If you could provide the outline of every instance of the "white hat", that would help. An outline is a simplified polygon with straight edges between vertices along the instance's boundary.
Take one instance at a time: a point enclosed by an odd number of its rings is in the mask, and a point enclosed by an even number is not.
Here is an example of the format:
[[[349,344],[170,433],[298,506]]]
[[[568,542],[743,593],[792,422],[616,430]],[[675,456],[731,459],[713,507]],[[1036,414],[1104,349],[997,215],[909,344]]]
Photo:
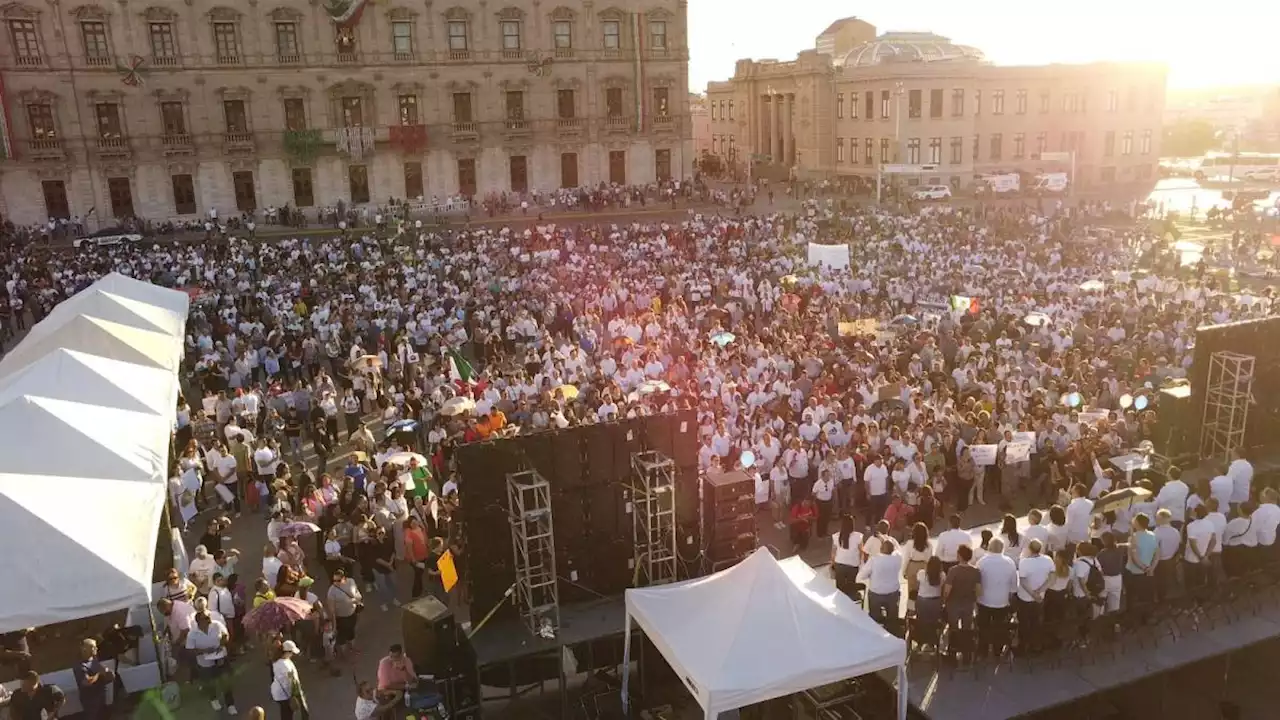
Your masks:
[[[282,652],[286,652],[296,654],[300,654],[299,648],[295,642],[291,640],[286,640],[282,645]]]

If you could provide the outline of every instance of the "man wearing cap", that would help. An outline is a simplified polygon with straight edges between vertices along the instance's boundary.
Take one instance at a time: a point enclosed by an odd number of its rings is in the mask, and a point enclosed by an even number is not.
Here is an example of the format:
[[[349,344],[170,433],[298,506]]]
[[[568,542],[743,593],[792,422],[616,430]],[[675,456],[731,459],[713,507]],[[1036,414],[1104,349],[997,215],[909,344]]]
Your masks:
[[[281,646],[279,658],[272,663],[272,682],[270,688],[271,697],[279,707],[281,720],[307,720],[309,716],[305,698],[296,666],[292,659],[299,654],[299,647],[291,640],[286,640]]]

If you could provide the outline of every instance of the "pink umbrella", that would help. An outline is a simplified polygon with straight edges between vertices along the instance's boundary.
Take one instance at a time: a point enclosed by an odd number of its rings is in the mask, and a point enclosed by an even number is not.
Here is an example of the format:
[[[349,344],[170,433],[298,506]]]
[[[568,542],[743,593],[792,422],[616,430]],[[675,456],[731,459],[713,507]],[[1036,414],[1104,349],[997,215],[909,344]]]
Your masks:
[[[295,537],[312,534],[320,531],[319,526],[313,523],[297,521],[299,522],[291,522],[284,525],[279,529],[279,537]]]
[[[274,631],[278,631],[290,626],[300,620],[307,618],[312,613],[312,605],[303,599],[292,597],[280,597],[266,602],[246,614],[243,619],[243,625],[246,630],[257,634]]]

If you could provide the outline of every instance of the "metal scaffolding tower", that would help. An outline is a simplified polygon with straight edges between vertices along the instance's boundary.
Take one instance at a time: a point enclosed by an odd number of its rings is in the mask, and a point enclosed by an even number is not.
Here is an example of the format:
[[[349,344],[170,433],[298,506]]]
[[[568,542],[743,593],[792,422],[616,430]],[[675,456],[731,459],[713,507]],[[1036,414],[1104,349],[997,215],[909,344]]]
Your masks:
[[[507,474],[508,509],[515,569],[516,600],[522,617],[532,633],[539,635],[553,634],[559,628],[559,608],[550,487],[548,482],[535,470]]]
[[[1248,411],[1252,398],[1251,391],[1256,357],[1227,351],[1219,351],[1211,355],[1207,380],[1200,449],[1201,459],[1220,459],[1229,462],[1232,451],[1244,445]]]
[[[632,453],[631,463],[633,472],[632,497],[633,540],[637,573],[637,586],[656,585],[673,582],[678,579],[677,540],[675,509],[675,464],[670,458],[656,450]]]

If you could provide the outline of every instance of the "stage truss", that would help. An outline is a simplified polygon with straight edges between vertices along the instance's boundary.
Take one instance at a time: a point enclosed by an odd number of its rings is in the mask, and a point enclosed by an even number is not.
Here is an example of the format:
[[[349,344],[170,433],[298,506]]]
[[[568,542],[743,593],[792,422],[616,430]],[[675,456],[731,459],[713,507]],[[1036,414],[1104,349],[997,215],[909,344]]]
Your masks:
[[[675,462],[657,450],[632,453],[632,507],[633,539],[638,587],[670,583],[678,580],[678,566],[675,497]]]
[[[1244,446],[1248,412],[1252,397],[1251,393],[1256,357],[1227,351],[1220,351],[1212,354],[1207,378],[1204,411],[1200,447],[1201,459],[1216,459],[1230,461],[1232,451]]]
[[[529,470],[506,475],[508,508],[515,569],[515,584],[516,602],[522,618],[532,633],[539,635],[553,634],[559,626],[559,606],[550,485],[537,471]]]

